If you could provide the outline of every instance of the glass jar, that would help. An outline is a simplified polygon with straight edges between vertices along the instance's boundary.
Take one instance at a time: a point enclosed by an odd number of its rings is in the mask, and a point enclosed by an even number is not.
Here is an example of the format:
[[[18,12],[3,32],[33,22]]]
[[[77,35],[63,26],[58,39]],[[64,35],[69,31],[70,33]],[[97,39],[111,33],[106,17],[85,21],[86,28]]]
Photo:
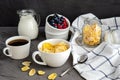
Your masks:
[[[102,36],[102,32],[101,25],[98,19],[94,18],[92,19],[85,19],[84,25],[82,31],[82,40],[83,44],[87,45],[88,46],[96,46],[100,44]]]
[[[37,38],[39,30],[38,27],[40,23],[40,17],[36,17],[37,21],[38,20],[38,24],[37,22],[35,19],[36,14],[34,10],[20,10],[16,12],[19,14],[20,20],[18,24],[18,34],[21,36],[26,36],[30,38],[30,39],[34,39]]]

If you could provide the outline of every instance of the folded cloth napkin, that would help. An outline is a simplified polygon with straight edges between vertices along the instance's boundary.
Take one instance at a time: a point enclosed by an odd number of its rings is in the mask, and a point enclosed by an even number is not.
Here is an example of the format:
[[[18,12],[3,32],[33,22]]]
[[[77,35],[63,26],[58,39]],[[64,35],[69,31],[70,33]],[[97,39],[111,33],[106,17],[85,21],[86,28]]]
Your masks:
[[[86,54],[88,56],[88,60],[84,63],[76,65],[74,68],[79,72],[81,76],[87,80],[120,80],[120,45],[118,44],[110,44],[106,42],[103,41],[101,44],[94,48],[89,48],[85,46],[79,46],[75,41],[76,37],[77,37],[81,34],[83,25],[84,25],[84,22],[85,18],[92,18],[96,17],[97,18],[96,16],[90,13],[86,14],[85,14],[78,17],[74,20],[72,24],[72,28],[71,30],[73,33],[72,37],[70,41],[72,46],[73,63],[74,64],[78,63],[78,59],[81,55]],[[115,29],[120,27],[120,17],[111,17],[113,18],[102,19],[100,20],[102,24],[102,32],[103,34],[105,30],[111,29]]]

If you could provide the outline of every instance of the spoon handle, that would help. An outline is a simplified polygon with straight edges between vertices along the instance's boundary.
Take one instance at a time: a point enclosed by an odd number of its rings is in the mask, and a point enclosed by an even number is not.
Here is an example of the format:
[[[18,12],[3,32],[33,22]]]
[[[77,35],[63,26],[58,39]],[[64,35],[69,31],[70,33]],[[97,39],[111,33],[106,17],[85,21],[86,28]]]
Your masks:
[[[71,67],[70,67],[63,72],[60,76],[62,77],[63,76],[67,73],[74,68],[74,66],[78,65],[76,64],[84,63],[88,58],[88,56],[86,55],[82,55],[79,61],[77,61],[79,62],[75,64]]]
[[[63,72],[60,76],[62,77],[63,76],[67,73],[74,68],[74,66],[78,64],[77,62],[76,64],[75,64],[71,67],[70,67]]]
[[[73,66],[69,68],[64,71],[60,76],[62,77],[63,76],[71,70],[72,70],[74,66]]]

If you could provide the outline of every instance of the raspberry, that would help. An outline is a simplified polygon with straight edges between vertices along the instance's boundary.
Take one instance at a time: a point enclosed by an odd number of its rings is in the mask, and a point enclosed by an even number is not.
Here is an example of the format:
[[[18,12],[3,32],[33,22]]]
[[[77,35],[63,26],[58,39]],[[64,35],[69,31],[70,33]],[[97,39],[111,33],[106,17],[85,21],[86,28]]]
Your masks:
[[[66,20],[63,16],[59,16],[59,15],[55,13],[54,15],[49,17],[48,20],[49,24],[56,28],[60,29],[64,29],[68,27],[67,21]]]
[[[59,28],[57,29],[62,29],[62,27],[59,23],[57,27]]]

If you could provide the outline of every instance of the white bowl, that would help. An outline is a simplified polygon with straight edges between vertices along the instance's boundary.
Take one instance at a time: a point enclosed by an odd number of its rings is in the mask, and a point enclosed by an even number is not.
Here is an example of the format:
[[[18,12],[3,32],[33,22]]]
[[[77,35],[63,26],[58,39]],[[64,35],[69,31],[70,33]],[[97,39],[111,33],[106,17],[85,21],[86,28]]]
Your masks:
[[[54,15],[55,14],[51,14],[47,16],[46,19],[45,30],[46,38],[49,39],[54,38],[67,39],[68,38],[68,34],[70,29],[70,22],[67,18],[63,16],[65,18],[67,22],[68,26],[67,28],[63,29],[58,29],[54,27],[49,24],[48,19],[49,17]],[[61,16],[63,15],[57,14],[60,16]]]
[[[65,18],[67,22],[68,26],[67,28],[63,29],[58,29],[54,27],[49,24],[48,19],[50,16],[54,16],[54,14],[51,14],[46,17],[46,22],[45,27],[46,31],[57,33],[59,32],[63,32],[67,30],[69,30],[70,26],[70,22],[67,18],[63,16]],[[58,14],[58,16],[62,16],[63,15]]]
[[[46,31],[45,30],[46,35],[45,33],[46,37],[46,39],[50,39],[54,38],[59,39],[63,39],[67,40],[68,38],[69,32],[67,31],[59,33],[54,33]]]
[[[59,67],[65,64],[68,59],[70,55],[71,50],[71,46],[69,42],[63,39],[49,39],[45,40],[39,43],[38,46],[38,51],[35,51],[32,56],[33,59],[37,64],[42,65],[47,65],[53,67]],[[54,45],[55,44],[59,43],[60,42],[64,42],[68,45],[68,49],[62,52],[54,53],[47,53],[40,50],[41,46],[42,48],[43,43],[46,43],[44,42],[48,42]],[[39,56],[42,60],[43,62],[38,61],[36,58],[37,55],[39,55]]]

